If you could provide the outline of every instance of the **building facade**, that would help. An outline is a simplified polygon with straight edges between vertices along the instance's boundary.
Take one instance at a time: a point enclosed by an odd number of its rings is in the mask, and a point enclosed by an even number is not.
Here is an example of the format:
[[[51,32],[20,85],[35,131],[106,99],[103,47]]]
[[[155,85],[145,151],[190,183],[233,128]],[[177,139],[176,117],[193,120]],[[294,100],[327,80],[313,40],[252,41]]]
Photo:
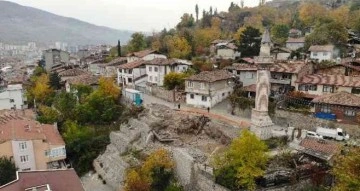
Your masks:
[[[46,50],[43,52],[43,56],[45,61],[45,67],[46,71],[51,71],[52,67],[60,65],[65,65],[69,64],[70,60],[70,54],[67,52],[62,50],[54,49],[48,49],[50,50]]]
[[[6,109],[26,109],[28,104],[27,101],[27,99],[25,95],[25,91],[23,89],[22,84],[16,84],[12,85],[9,85],[5,88],[1,90],[0,91],[0,108],[1,110]]]
[[[334,53],[334,46],[332,45],[326,45],[322,46],[318,45],[314,45],[309,48],[310,55],[310,59],[316,60],[320,62],[323,61],[329,61],[333,60],[335,56]]]

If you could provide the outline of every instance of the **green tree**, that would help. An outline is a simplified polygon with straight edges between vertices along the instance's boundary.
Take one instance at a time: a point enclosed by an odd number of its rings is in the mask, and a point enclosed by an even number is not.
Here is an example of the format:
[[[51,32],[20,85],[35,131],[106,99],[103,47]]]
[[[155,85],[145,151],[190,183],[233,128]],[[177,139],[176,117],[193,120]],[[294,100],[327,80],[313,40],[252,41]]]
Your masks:
[[[57,90],[61,88],[61,78],[58,74],[57,72],[54,72],[50,74],[49,80],[49,84],[52,89]]]
[[[244,57],[250,57],[259,55],[260,50],[261,38],[261,34],[259,30],[250,26],[249,26],[245,28],[245,29],[240,35],[238,43],[239,51],[241,52],[241,56]]]
[[[91,87],[92,86],[79,84],[72,87],[73,89],[74,87],[76,94],[77,98],[79,99],[79,103],[83,103],[88,95],[89,95],[93,92],[93,88]]]
[[[289,34],[290,28],[288,25],[283,24],[279,24],[274,26],[271,28],[271,33],[274,41],[278,43],[283,44],[285,43],[287,39]]]
[[[184,28],[189,28],[194,26],[195,24],[195,22],[192,14],[184,13],[182,17],[181,16],[181,20],[180,23],[177,24],[177,28],[179,29]]]
[[[222,171],[227,168],[227,169],[232,168],[236,170],[236,184],[249,190],[255,190],[256,186],[255,179],[263,175],[268,160],[268,156],[266,153],[268,149],[265,143],[257,138],[256,135],[247,130],[243,130],[240,137],[233,140],[230,146],[223,156],[218,156],[215,160],[215,174],[218,175],[223,175]],[[216,177],[220,184],[226,186],[226,181],[234,179],[234,177],[226,177],[229,179],[223,179],[217,175]]]
[[[183,89],[185,88],[185,78],[189,77],[189,75],[185,73],[180,73],[172,72],[168,74],[164,77],[164,87],[169,90],[173,90],[174,88]]]
[[[16,173],[17,169],[13,161],[7,157],[6,156],[2,156],[1,158],[0,156],[0,186],[8,183],[16,179]]]
[[[49,107],[45,105],[40,105],[39,108],[38,113],[39,111],[39,116],[37,117],[37,121],[38,121],[45,124],[52,124],[59,121],[60,119],[60,115],[58,111],[51,107]]]
[[[132,34],[131,39],[128,44],[128,51],[131,52],[135,52],[143,50],[147,48],[147,46],[145,36],[144,34],[137,32]]]
[[[196,18],[196,22],[198,22],[199,10],[198,4],[196,4],[195,8]]]
[[[54,103],[54,107],[60,112],[62,120],[70,119],[74,119],[74,115],[75,113],[74,109],[77,103],[77,99],[73,93],[62,92],[56,96],[53,105]]]
[[[339,155],[335,157],[334,165],[332,170],[334,175],[335,175],[336,181],[335,187],[333,189],[337,191],[356,191],[360,189],[360,157],[359,152],[360,154],[360,148],[358,147],[354,147],[349,149],[347,153],[343,155]]]
[[[76,122],[67,120],[63,125],[63,132],[62,136],[63,136],[66,143],[71,143],[77,140],[78,139],[84,139],[90,137],[92,134],[91,129],[87,127],[83,127],[77,124]]]

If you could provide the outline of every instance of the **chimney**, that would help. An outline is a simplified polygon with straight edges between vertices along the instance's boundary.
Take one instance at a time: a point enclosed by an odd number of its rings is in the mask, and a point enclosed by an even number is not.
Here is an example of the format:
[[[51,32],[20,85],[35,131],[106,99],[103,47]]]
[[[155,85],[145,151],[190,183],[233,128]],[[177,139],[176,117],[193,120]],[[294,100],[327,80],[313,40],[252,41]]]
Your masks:
[[[59,132],[58,129],[58,127],[57,122],[54,122],[54,129],[58,132]]]

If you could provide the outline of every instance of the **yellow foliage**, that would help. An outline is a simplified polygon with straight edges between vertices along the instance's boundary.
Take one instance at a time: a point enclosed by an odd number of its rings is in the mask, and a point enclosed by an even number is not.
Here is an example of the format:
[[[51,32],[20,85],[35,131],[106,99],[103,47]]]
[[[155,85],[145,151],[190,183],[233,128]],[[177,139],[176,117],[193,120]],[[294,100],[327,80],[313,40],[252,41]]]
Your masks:
[[[120,93],[120,88],[116,86],[113,79],[112,78],[108,78],[102,77],[99,80],[99,90],[102,94],[111,96],[115,99],[117,99],[119,97]]]
[[[174,166],[174,164],[169,155],[168,151],[164,149],[159,149],[148,156],[141,169],[142,173],[150,178],[151,172],[155,167],[162,167],[165,169],[172,169]]]
[[[125,186],[125,191],[150,191],[150,183],[144,180],[141,176],[135,169],[132,169],[128,171],[126,175]]]
[[[190,55],[191,51],[191,47],[188,42],[184,37],[180,37],[176,35],[169,38],[167,40],[167,45],[169,49],[169,56],[173,58],[180,58],[185,59]]]
[[[350,10],[349,10],[348,6],[344,6],[346,5],[342,6],[330,12],[330,17],[336,22],[340,24],[347,25],[349,20],[349,14]]]
[[[205,48],[209,47],[212,41],[220,38],[221,37],[221,33],[220,29],[213,27],[212,28],[196,29],[194,33],[195,44],[196,50],[198,53],[202,53],[198,50],[206,49]]]
[[[45,102],[45,100],[53,91],[50,86],[49,83],[49,76],[45,73],[40,76],[36,78],[34,82],[34,85],[31,90],[30,88],[30,93],[32,94],[36,101],[41,103]]]
[[[260,30],[260,31],[264,31],[263,22],[262,24],[263,18],[261,15],[254,15],[250,17],[245,20],[244,25],[245,27],[250,26],[254,28],[256,28]]]
[[[245,31],[246,27],[245,26],[241,26],[243,27],[240,27],[234,35],[233,38],[237,41],[241,41],[241,34]]]
[[[318,21],[327,17],[327,12],[326,8],[318,3],[310,2],[306,3],[304,3],[300,6],[299,15],[300,20],[307,26],[311,26],[317,23]]]

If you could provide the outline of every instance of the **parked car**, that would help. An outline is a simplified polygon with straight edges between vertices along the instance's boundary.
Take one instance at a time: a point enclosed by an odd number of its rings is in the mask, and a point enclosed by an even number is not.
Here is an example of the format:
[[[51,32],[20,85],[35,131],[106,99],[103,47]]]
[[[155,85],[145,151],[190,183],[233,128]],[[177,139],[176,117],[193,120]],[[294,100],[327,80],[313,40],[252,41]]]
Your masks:
[[[307,131],[306,136],[309,137],[320,139],[323,139],[323,137],[319,134],[315,132],[311,131]]]

